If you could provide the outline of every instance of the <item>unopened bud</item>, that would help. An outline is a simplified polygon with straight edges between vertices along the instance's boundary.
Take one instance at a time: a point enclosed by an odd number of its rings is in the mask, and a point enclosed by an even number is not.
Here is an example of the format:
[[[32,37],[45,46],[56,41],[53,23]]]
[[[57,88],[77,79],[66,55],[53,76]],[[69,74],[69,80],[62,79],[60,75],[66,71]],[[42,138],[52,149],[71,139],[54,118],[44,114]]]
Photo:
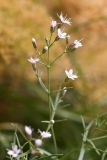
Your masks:
[[[53,20],[52,19],[50,30],[52,34],[54,32],[57,25],[57,22]]]
[[[35,49],[37,48],[37,43],[35,38],[32,38],[32,44]]]
[[[43,54],[47,52],[48,50],[48,46],[45,46],[42,51]]]
[[[37,147],[38,145],[38,147],[42,145],[42,140],[40,139],[35,139],[35,143]]]
[[[26,133],[29,137],[30,139],[32,136],[32,132],[34,130],[30,127],[29,126],[25,126],[25,131]]]

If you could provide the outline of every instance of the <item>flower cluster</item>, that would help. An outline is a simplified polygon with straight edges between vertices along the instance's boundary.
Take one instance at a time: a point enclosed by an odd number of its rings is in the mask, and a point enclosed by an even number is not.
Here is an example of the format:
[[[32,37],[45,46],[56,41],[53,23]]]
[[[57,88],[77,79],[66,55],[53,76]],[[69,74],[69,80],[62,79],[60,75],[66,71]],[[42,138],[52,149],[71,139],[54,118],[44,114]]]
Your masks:
[[[34,143],[35,148],[35,149],[41,146],[42,146],[43,142],[43,139],[51,138],[51,133],[47,131],[41,131],[40,129],[38,130],[39,136],[38,138],[35,138],[32,136],[33,132],[34,128],[33,130],[30,126],[25,126],[24,129],[27,136],[29,140],[29,141],[33,142],[35,142],[31,144],[33,145]],[[10,157],[14,158],[18,158],[18,156],[20,156],[23,152],[20,148],[19,150],[19,146],[16,144],[14,143],[13,142],[12,147],[11,149],[7,149],[7,153]],[[33,151],[33,148],[32,149]]]
[[[59,15],[58,14],[59,22],[56,21],[52,19],[50,26],[50,32],[52,33],[56,31],[57,29],[56,35],[57,33],[57,35],[54,41],[57,41],[61,39],[65,39],[68,44],[68,40],[70,40],[70,35],[67,33],[63,31],[62,27],[65,23],[67,25],[71,25],[71,23],[72,23],[70,18],[67,18],[67,16],[64,17],[62,13]],[[66,48],[66,51],[71,50],[79,48],[83,46],[81,42],[81,40],[74,40],[74,42],[69,43]],[[40,60],[38,57],[32,58],[34,57],[30,57],[28,60],[30,63],[34,65],[38,63]],[[48,50],[50,48],[48,39],[46,37],[46,44],[43,48],[42,50],[42,54],[46,53]],[[35,38],[32,38],[32,44],[35,49],[37,49],[38,45],[37,47],[37,42]]]
[[[25,131],[24,137],[27,141],[22,147],[20,144],[16,137],[16,139],[14,144],[12,144],[12,149],[8,149],[7,152],[7,153],[10,157],[10,159],[14,159],[18,157],[18,159],[20,158],[21,154],[24,155],[25,155],[30,152],[31,154],[36,153],[38,156],[38,153],[42,155],[44,154],[40,152],[40,150],[41,148],[45,139],[50,138],[53,136],[54,146],[55,144],[55,150],[57,150],[57,145],[54,130],[55,117],[57,109],[57,108],[61,102],[62,103],[63,100],[62,99],[65,95],[68,89],[66,83],[63,87],[63,85],[60,85],[58,92],[56,95],[56,98],[53,98],[51,94],[52,94],[51,89],[51,84],[50,70],[53,64],[64,54],[70,52],[70,53],[76,49],[83,46],[81,42],[81,40],[74,40],[74,42],[70,42],[69,44],[70,39],[70,35],[64,31],[63,26],[66,25],[71,25],[71,19],[66,16],[64,17],[62,13],[59,15],[58,16],[58,21],[52,19],[50,26],[50,36],[49,38],[45,37],[45,43],[41,51],[38,49],[37,40],[34,38],[32,38],[32,44],[36,52],[36,56],[30,56],[27,61],[31,63],[37,79],[42,88],[48,96],[48,104],[49,110],[50,116],[49,114],[50,119],[47,121],[43,121],[48,124],[48,125],[45,131],[41,131],[39,128],[37,137],[34,133],[34,129],[33,129],[29,126],[25,126],[24,129],[24,133]],[[50,50],[54,43],[56,43],[61,40],[65,40],[66,44],[66,46],[64,52],[56,57],[53,61],[51,61],[50,56]],[[41,66],[42,64],[46,69],[48,77],[48,86],[42,79],[39,69],[38,62]],[[73,80],[73,81],[79,77],[75,74],[74,73],[72,69],[67,70],[66,68],[65,72],[66,76],[65,80]],[[25,153],[23,153],[23,149],[26,144],[29,144],[30,151]],[[45,61],[43,55],[46,54],[47,54],[47,58]],[[47,153],[49,153],[45,151],[45,155]],[[51,129],[51,134],[50,132]],[[54,33],[54,37],[53,35]]]
[[[33,65],[33,68],[36,67],[37,72],[36,72],[38,80],[39,80],[40,84],[45,91],[47,92],[47,91],[46,87],[41,78],[39,74],[38,75],[38,70],[36,65],[37,63],[41,63],[44,64],[44,63],[41,58],[41,56],[45,53],[47,53],[49,59],[49,51],[53,44],[58,41],[62,39],[62,40],[66,40],[66,48],[65,53],[73,51],[73,50],[83,46],[81,42],[81,40],[74,40],[74,42],[69,43],[70,39],[70,35],[63,30],[63,25],[71,25],[71,23],[72,23],[70,18],[67,18],[67,16],[64,17],[62,13],[59,15],[57,15],[59,19],[58,21],[52,19],[51,23],[50,24],[50,29],[51,37],[55,32],[55,38],[53,42],[51,42],[51,38],[53,37],[47,38],[46,36],[45,40],[46,46],[45,44],[40,54],[40,51],[38,55],[36,58],[31,57],[27,60]],[[34,140],[36,145],[36,146],[40,146],[44,143],[42,142],[44,138],[49,138],[51,137],[51,133],[50,132],[38,130],[40,137]],[[70,70],[65,70],[66,77],[71,80],[74,80],[78,78],[79,77],[75,74],[74,73],[72,69],[68,69]],[[26,126],[25,129],[26,133],[31,137],[32,137],[32,129],[30,127]],[[37,42],[33,37],[32,39],[32,43],[34,48],[37,50]],[[62,90],[62,97],[66,95],[67,89],[66,85],[65,85]],[[51,66],[49,65],[52,63],[48,62],[48,64],[45,64],[47,68],[48,71]],[[54,120],[50,120],[50,125],[52,125],[54,124]]]
[[[40,133],[40,138],[35,139],[33,138],[35,142],[35,143],[37,146],[41,146],[42,144],[42,139],[46,138],[50,138],[51,137],[51,133],[46,131],[41,131],[39,128],[38,131],[39,135]],[[33,129],[29,126],[25,126],[25,132],[28,136],[29,137],[32,139],[32,135]]]

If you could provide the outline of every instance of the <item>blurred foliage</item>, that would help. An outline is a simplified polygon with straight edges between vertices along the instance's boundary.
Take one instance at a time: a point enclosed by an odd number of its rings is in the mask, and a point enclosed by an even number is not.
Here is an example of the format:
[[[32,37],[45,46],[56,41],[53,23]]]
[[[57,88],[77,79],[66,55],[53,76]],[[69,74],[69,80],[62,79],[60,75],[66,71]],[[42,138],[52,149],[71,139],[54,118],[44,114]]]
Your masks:
[[[31,44],[31,37],[36,37],[39,47],[43,47],[43,40],[45,36],[45,33],[49,34],[49,28],[51,16],[57,19],[56,14],[62,12],[66,14],[71,18],[73,22],[71,27],[68,31],[71,35],[73,40],[83,38],[84,47],[71,55],[62,57],[60,61],[58,61],[53,69],[52,76],[52,88],[56,87],[64,78],[64,70],[72,66],[76,71],[79,76],[79,80],[72,84],[69,84],[74,88],[70,89],[64,99],[64,104],[70,104],[69,107],[60,106],[56,119],[67,119],[67,121],[56,123],[55,130],[57,137],[58,146],[60,151],[65,153],[67,151],[66,159],[75,159],[80,146],[82,137],[81,134],[83,130],[80,116],[81,114],[85,116],[87,122],[102,112],[106,112],[107,100],[107,70],[106,72],[107,65],[106,61],[107,19],[107,3],[105,0],[93,1],[81,0],[80,2],[77,0],[54,0],[50,1],[32,0],[31,1],[21,0],[16,1],[12,0],[4,1],[0,0],[0,122],[13,122],[30,125],[36,129],[40,128],[44,128],[45,124],[41,123],[42,120],[48,120],[47,98],[36,81],[31,67],[27,61],[28,56],[36,54]],[[12,137],[3,130],[8,130],[9,126],[4,124],[0,126],[0,153],[2,152],[0,159],[4,159],[5,149],[3,148],[9,146],[6,143],[11,141]],[[61,53],[63,47],[63,43],[60,45],[54,45],[52,58],[57,54]],[[91,155],[85,159],[92,159],[93,156],[98,160],[98,158],[95,153],[91,150],[88,155]],[[106,141],[102,140],[98,145],[103,148],[107,145]],[[43,72],[44,81],[46,81],[46,76]]]

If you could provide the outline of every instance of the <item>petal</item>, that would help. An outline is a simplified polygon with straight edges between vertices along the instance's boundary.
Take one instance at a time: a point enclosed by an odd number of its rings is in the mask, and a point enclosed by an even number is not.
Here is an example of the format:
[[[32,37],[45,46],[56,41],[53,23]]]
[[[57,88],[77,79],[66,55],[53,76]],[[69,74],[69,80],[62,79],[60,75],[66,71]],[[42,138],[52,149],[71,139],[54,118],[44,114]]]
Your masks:
[[[16,152],[18,148],[16,144],[15,146],[13,143],[12,148],[12,150]]]
[[[68,33],[63,33],[63,36],[66,36],[67,34]]]
[[[8,150],[7,154],[9,155],[13,155],[15,153],[11,150]]]
[[[17,152],[16,154],[15,152],[12,156],[15,158],[18,156]]]
[[[17,151],[17,153],[18,155],[21,151],[19,148]]]
[[[69,71],[70,76],[71,75],[73,74],[73,70],[71,68]]]
[[[77,75],[73,75],[74,78],[78,78],[78,76]]]
[[[65,71],[65,72],[68,77],[69,73],[66,69]]]

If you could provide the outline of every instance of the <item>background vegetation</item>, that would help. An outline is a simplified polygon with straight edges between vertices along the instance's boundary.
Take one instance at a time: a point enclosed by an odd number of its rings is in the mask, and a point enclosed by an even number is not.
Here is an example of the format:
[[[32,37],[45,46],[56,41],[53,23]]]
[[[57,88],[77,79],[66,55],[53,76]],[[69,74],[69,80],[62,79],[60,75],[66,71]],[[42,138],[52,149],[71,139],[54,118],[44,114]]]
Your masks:
[[[77,0],[50,0],[52,1],[44,0],[28,0],[30,1],[22,0],[0,0],[0,100],[0,151],[1,149],[0,159],[4,159],[5,155],[5,147],[7,147],[11,141],[11,136],[12,128],[9,122],[14,122],[22,125],[30,125],[36,129],[40,128],[44,128],[44,124],[41,123],[41,120],[47,120],[47,99],[36,81],[31,67],[27,61],[27,58],[31,55],[35,55],[35,52],[32,46],[31,41],[32,37],[36,37],[39,47],[43,47],[43,40],[45,36],[45,33],[49,34],[49,29],[51,17],[57,18],[56,14],[62,12],[72,19],[72,24],[69,32],[72,36],[72,40],[83,38],[84,47],[75,52],[73,55],[65,56],[57,63],[53,70],[52,75],[53,87],[56,87],[64,77],[64,70],[72,66],[78,70],[79,79],[74,83],[69,85],[75,86],[69,91],[65,97],[65,103],[70,104],[69,107],[63,108],[59,110],[57,119],[69,119],[66,121],[56,124],[56,132],[59,150],[61,152],[68,153],[68,160],[71,158],[69,154],[72,152],[72,160],[76,156],[81,144],[81,134],[83,131],[80,115],[84,115],[86,122],[96,117],[100,114],[106,112],[107,102],[107,65],[106,61],[107,37],[107,4],[106,0],[93,1],[81,0],[80,2]],[[52,57],[62,51],[63,43],[60,45],[54,47]],[[103,148],[107,145],[107,141],[102,140],[97,145]],[[99,158],[90,150],[90,155],[87,159],[94,155],[95,159]],[[101,135],[100,131],[96,131],[95,135]],[[44,80],[47,80],[44,71],[43,71]],[[106,129],[106,124],[103,128]]]

